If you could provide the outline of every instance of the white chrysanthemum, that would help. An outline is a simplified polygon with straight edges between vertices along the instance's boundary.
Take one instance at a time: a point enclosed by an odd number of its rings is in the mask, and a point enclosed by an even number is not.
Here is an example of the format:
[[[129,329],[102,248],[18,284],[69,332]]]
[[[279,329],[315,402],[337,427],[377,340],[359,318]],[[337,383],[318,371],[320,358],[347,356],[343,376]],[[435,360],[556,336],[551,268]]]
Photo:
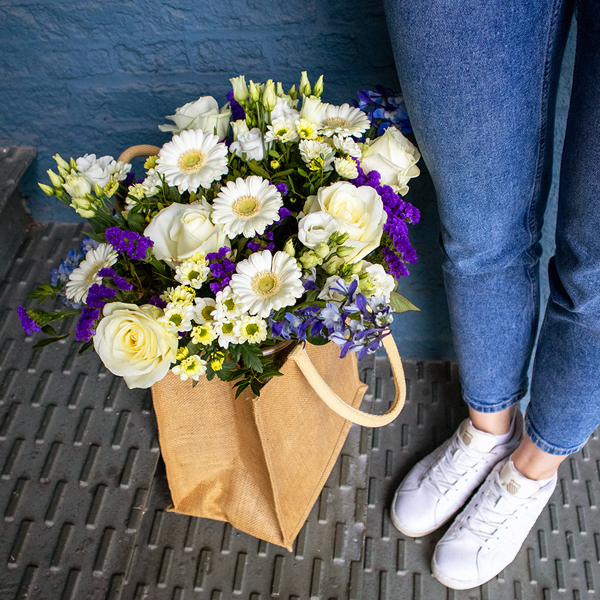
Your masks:
[[[301,139],[313,140],[318,138],[317,125],[303,118],[301,118],[295,122],[296,131]]]
[[[266,317],[274,310],[291,305],[304,294],[304,289],[301,279],[302,272],[295,259],[284,252],[278,251],[273,256],[269,250],[264,250],[253,254],[247,259],[238,263],[236,270],[231,279],[231,288],[237,297],[243,310],[261,317]]]
[[[213,313],[213,318],[218,321],[234,319],[242,313],[239,300],[233,292],[231,286],[227,286],[222,290],[216,293],[215,310]]]
[[[71,273],[67,282],[65,291],[67,299],[71,300],[77,303],[81,302],[85,302],[90,287],[95,283],[100,284],[102,280],[97,273],[103,268],[109,267],[117,262],[118,254],[110,244],[100,244],[97,248],[90,250],[86,255],[77,268]]]
[[[358,170],[355,161],[350,157],[343,158],[334,158],[335,169],[338,174],[343,178],[348,179],[355,179],[358,175]]]
[[[169,302],[164,311],[164,315],[157,319],[163,326],[173,333],[189,331],[192,329],[192,325],[191,321],[194,314],[192,305],[182,305]]]
[[[209,345],[217,336],[213,326],[211,323],[204,323],[204,324],[193,327],[192,332],[192,342],[195,344],[205,345]]]
[[[219,179],[228,172],[227,147],[222,143],[218,143],[218,136],[199,130],[185,130],[173,137],[171,142],[166,143],[159,152],[156,168],[158,173],[164,175],[167,184],[178,187],[179,191],[196,192],[199,187],[209,188],[212,182]]]
[[[275,186],[268,181],[258,176],[250,176],[245,179],[237,178],[235,182],[230,181],[222,188],[213,201],[213,211],[210,217],[214,223],[222,225],[223,231],[231,240],[240,233],[249,238],[263,234],[267,226],[279,219],[279,210],[283,205],[282,196]]]
[[[325,171],[329,171],[333,169],[332,164],[334,157],[334,152],[330,146],[324,142],[309,140],[302,140],[299,144],[299,148],[302,160],[306,163],[311,170],[320,170],[321,168]]]
[[[209,276],[210,270],[205,254],[200,252],[193,255],[189,258],[183,261],[180,265],[176,267],[175,279],[184,285],[199,289]]]
[[[343,137],[352,136],[359,137],[369,128],[369,120],[366,114],[359,109],[351,106],[346,103],[339,106],[329,105],[326,110],[319,126],[319,132],[324,135],[329,136],[337,134]]]
[[[241,343],[248,342],[251,344],[257,344],[266,340],[267,336],[267,324],[265,320],[256,316],[246,316],[235,324],[234,331],[239,338]]]
[[[160,297],[165,301],[184,306],[190,305],[194,302],[195,296],[195,292],[193,287],[181,285],[174,288],[168,288]]]
[[[283,118],[274,119],[268,127],[268,130],[265,135],[265,142],[273,141],[277,140],[281,142],[296,142],[299,138],[296,128],[295,122],[290,119]]]
[[[223,320],[214,322],[214,328],[219,337],[218,340],[219,345],[224,349],[228,348],[230,344],[239,344],[240,340],[234,330],[236,322],[229,320]]]
[[[144,181],[140,184],[144,192],[145,197],[151,197],[157,195],[162,187],[162,179],[159,172],[154,168],[148,169],[147,175]]]
[[[180,380],[184,381],[190,379],[198,381],[200,376],[206,374],[206,361],[201,358],[197,355],[193,355],[182,360],[180,364],[172,368],[173,373],[180,376]]]
[[[341,153],[348,155],[354,158],[360,158],[362,155],[362,151],[360,146],[356,143],[352,137],[345,137],[338,135],[334,135],[332,139],[334,147]]]
[[[196,323],[203,324],[214,320],[214,314],[216,307],[216,303],[214,299],[210,298],[197,298],[193,301],[195,302],[193,319]]]

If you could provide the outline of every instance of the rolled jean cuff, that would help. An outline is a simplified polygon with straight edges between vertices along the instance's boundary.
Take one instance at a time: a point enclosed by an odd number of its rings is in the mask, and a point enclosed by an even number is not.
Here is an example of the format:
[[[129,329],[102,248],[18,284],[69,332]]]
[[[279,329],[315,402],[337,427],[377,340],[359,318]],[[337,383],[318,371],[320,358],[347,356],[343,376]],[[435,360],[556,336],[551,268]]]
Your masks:
[[[477,412],[488,413],[493,413],[502,411],[510,408],[515,405],[525,396],[526,392],[525,390],[518,392],[507,399],[503,399],[494,403],[488,402],[482,402],[471,399],[464,394],[464,391],[462,394],[463,399],[468,406]]]
[[[526,411],[525,418],[525,429],[527,434],[536,447],[548,454],[560,456],[565,456],[574,454],[581,450],[586,445],[587,440],[576,446],[569,448],[563,448],[546,442],[540,435],[531,422],[529,415],[529,411]]]

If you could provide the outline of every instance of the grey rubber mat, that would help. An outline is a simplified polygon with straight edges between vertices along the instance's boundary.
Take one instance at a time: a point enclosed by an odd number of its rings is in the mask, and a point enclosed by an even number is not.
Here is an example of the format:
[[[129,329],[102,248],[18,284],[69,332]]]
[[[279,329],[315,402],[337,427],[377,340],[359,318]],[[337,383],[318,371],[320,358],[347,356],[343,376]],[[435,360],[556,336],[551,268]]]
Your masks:
[[[559,469],[559,482],[551,501],[538,520],[514,562],[493,580],[477,589],[459,592],[444,587],[431,575],[430,562],[435,545],[447,528],[420,539],[407,538],[395,529],[389,520],[389,507],[396,488],[404,476],[417,461],[450,436],[467,413],[465,405],[460,401],[456,367],[443,363],[428,362],[405,364],[410,390],[406,406],[395,423],[373,434],[369,470],[369,501],[365,547],[363,556],[362,595],[363,600],[450,600],[454,599],[485,600],[545,600],[564,598],[576,600],[595,596],[600,582],[600,517],[597,505],[600,495],[600,442],[597,432],[580,453],[567,459]],[[392,397],[387,361],[378,358],[376,365],[377,378],[382,383],[377,395],[385,405]]]
[[[116,598],[132,551],[159,453],[148,391],[127,390],[123,381],[107,372],[93,352],[78,355],[79,344],[72,339],[37,350],[32,349],[33,339],[24,337],[15,309],[18,303],[28,303],[25,293],[36,282],[48,282],[49,270],[81,241],[78,226],[59,226],[39,232],[22,250],[2,288],[0,303],[3,309],[0,322],[0,594],[2,600],[31,598],[37,600],[99,598]],[[63,331],[75,325],[66,323]]]

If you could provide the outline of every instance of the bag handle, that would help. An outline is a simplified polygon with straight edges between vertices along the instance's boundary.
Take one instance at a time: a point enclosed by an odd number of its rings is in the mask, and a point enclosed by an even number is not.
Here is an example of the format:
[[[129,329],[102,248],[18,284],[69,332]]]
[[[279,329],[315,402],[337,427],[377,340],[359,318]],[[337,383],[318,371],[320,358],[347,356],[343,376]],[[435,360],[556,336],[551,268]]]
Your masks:
[[[133,158],[140,156],[153,156],[158,154],[161,148],[153,145],[135,145],[125,150],[118,158],[118,162],[130,163]]]
[[[389,410],[383,415],[375,415],[362,411],[351,406],[334,393],[321,376],[305,351],[294,352],[290,355],[290,359],[294,360],[313,389],[326,404],[336,413],[346,419],[356,424],[368,427],[380,427],[388,424],[398,416],[404,405],[406,397],[406,384],[401,359],[396,345],[392,336],[389,335],[383,338],[383,345],[388,355],[396,387],[396,395],[393,403]]]

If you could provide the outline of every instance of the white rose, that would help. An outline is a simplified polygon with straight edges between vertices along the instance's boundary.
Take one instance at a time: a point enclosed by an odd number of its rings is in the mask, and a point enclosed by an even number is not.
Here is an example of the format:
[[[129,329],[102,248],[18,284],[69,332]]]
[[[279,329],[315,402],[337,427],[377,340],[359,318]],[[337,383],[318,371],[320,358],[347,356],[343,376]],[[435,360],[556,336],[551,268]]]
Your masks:
[[[237,136],[237,141],[233,142],[230,147],[230,152],[236,151],[238,156],[242,157],[242,153],[246,153],[246,160],[251,160],[253,159],[259,161],[264,158],[262,135],[259,128],[254,128],[247,132]],[[265,142],[265,148],[268,149],[271,145]]]
[[[320,98],[313,96],[303,98],[302,107],[300,113],[300,118],[304,118],[308,121],[316,124],[320,124],[329,105],[328,103],[323,103]]]
[[[364,272],[368,273],[368,279],[370,283],[374,288],[374,295],[379,296],[384,295],[387,302],[389,302],[391,294],[397,288],[397,280],[386,272],[382,265],[378,264],[370,264],[365,262]]]
[[[241,119],[231,123],[233,135],[233,141],[237,141],[240,136],[244,134],[249,132],[249,129],[245,120]]]
[[[300,117],[300,113],[291,106],[292,101],[293,102],[289,96],[286,96],[277,98],[277,103],[270,116],[272,121],[282,118],[296,122]]]
[[[198,252],[215,252],[221,247],[230,245],[228,238],[222,233],[221,226],[215,226],[210,219],[212,208],[203,197],[200,203],[191,205],[175,203],[161,210],[152,220],[143,233],[154,241],[153,251],[156,258],[169,262],[189,257]]]
[[[95,350],[104,364],[113,374],[123,377],[129,388],[147,388],[163,378],[167,373],[171,364],[175,362],[178,343],[178,338],[160,325],[157,320],[164,312],[160,309],[151,305],[137,306],[133,304],[116,302],[106,304],[103,311],[104,317],[100,322],[93,338]]]
[[[338,233],[348,233],[349,238],[343,245],[354,248],[354,252],[347,257],[347,262],[355,262],[361,259],[379,246],[381,238],[383,225],[386,223],[387,217],[381,198],[374,188],[367,186],[356,187],[350,183],[341,181],[327,187],[319,189],[316,198],[310,196],[304,207],[304,211],[312,213],[321,210],[326,212],[332,216],[336,223]]]
[[[366,174],[374,170],[381,174],[381,184],[393,186],[401,195],[408,193],[408,181],[421,173],[416,165],[421,156],[418,150],[399,130],[392,126],[387,129],[383,135],[368,145],[363,146],[363,157],[360,164]]]
[[[177,109],[175,114],[167,117],[175,123],[174,125],[168,124],[159,126],[160,130],[166,132],[179,133],[184,130],[200,130],[217,135],[220,142],[227,136],[231,115],[231,111],[228,104],[224,105],[220,112],[217,101],[211,96],[203,96],[196,101],[188,103]]]
[[[338,229],[335,221],[331,215],[323,211],[319,211],[308,214],[301,219],[298,224],[299,229],[298,234],[298,238],[303,245],[313,249],[320,242],[328,243],[330,236]]]

